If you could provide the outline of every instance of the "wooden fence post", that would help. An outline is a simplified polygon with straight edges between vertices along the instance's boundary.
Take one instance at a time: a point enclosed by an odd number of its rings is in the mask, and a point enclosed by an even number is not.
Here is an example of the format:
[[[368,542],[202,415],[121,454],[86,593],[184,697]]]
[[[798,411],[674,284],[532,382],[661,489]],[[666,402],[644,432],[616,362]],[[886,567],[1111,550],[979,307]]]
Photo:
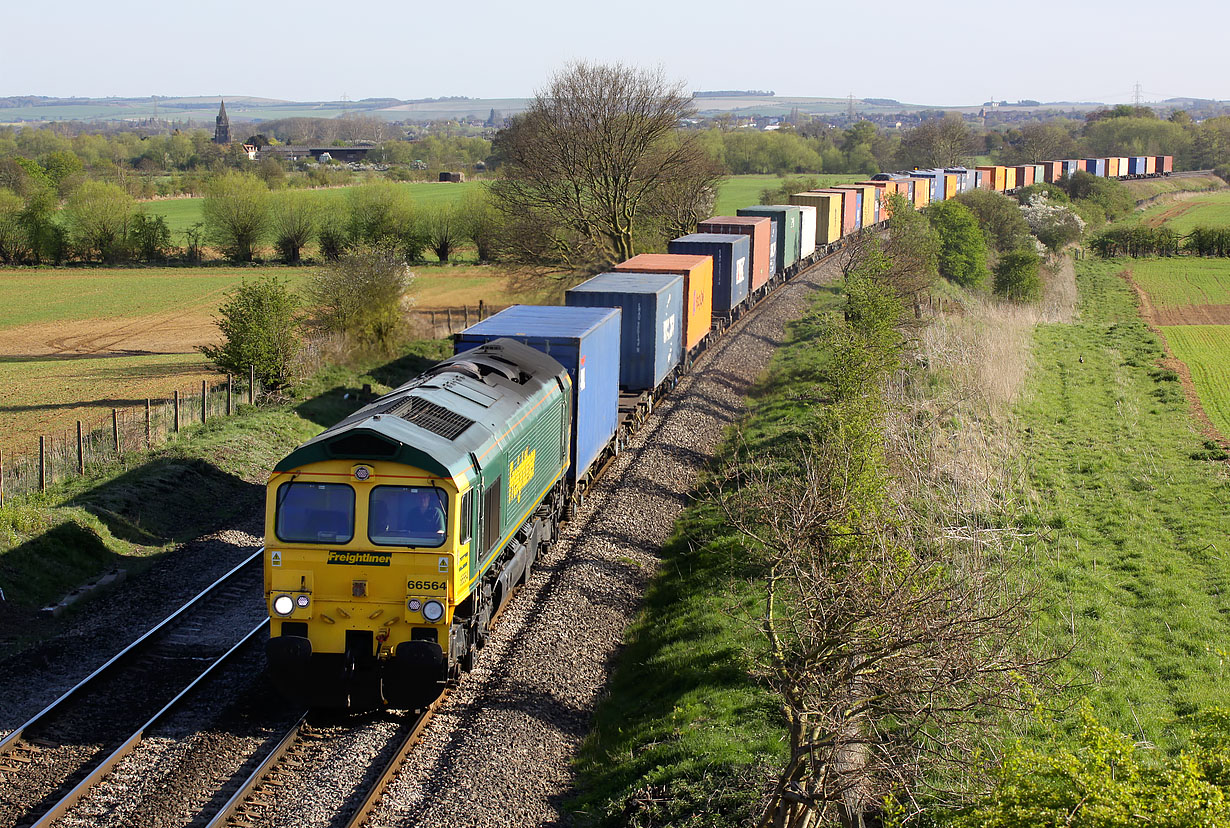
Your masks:
[[[39,478],[40,490],[45,492],[47,483],[46,474],[46,455],[45,436],[39,436]]]
[[[468,305],[463,306],[464,318],[464,324],[465,328],[470,327],[470,314]]]
[[[249,404],[254,404],[255,398],[255,390],[256,376],[254,363],[249,366],[249,378],[248,401]]]
[[[233,415],[233,376],[228,373],[227,378],[226,414],[228,417]]]
[[[118,456],[120,450],[120,442],[118,422],[118,409],[112,408],[113,440],[115,450]]]
[[[174,432],[177,433],[180,431],[180,394],[179,390],[174,390]]]
[[[484,301],[480,299],[478,305],[478,317],[479,321],[483,321],[486,317],[485,316],[485,305]]]
[[[76,426],[77,456],[79,474],[84,475],[84,462],[83,441],[82,422],[77,419]]]
[[[201,387],[202,410],[201,419],[201,423],[205,425],[207,418],[207,380],[202,380]]]
[[[145,440],[147,450],[151,448],[152,440],[152,423],[151,400],[147,397],[145,404]]]

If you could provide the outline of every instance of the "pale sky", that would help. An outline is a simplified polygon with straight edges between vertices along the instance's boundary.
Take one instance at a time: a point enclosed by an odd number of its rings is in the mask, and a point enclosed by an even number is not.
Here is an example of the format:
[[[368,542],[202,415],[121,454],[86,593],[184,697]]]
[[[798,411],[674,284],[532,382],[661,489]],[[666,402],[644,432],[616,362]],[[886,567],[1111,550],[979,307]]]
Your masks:
[[[914,2],[711,0],[683,4],[668,0],[451,2],[402,0],[206,3],[177,0],[64,0],[51,4],[6,0],[0,20],[0,96],[256,96],[292,100],[441,97],[527,97],[572,58],[660,67],[691,90],[772,89],[779,95],[885,97],[916,104],[951,105],[1018,99],[1131,102],[1134,84],[1140,83],[1146,102],[1178,96],[1230,99],[1223,46],[1218,41],[1230,14],[1217,0],[1095,0],[1041,0],[1024,4],[952,0],[938,5]],[[1195,20],[1207,24],[1206,36],[1188,27]]]

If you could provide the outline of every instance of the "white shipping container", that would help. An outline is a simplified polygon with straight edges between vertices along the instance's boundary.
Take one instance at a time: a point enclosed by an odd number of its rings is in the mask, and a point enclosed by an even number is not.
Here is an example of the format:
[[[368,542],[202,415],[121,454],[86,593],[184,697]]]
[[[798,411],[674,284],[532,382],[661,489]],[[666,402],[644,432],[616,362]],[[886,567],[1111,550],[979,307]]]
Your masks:
[[[817,210],[816,206],[797,205],[801,208],[800,256],[805,258],[813,254],[817,245]]]

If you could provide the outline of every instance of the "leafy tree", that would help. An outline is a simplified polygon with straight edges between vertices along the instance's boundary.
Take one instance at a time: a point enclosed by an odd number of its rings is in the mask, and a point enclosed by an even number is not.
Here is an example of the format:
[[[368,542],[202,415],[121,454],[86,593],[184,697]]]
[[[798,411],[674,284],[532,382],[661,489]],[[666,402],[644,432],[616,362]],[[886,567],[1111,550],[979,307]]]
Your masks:
[[[912,208],[905,196],[895,192],[886,202],[887,210],[890,216],[888,226],[888,238],[885,248],[892,265],[887,278],[899,295],[905,299],[917,300],[918,295],[934,283],[938,270],[940,243],[937,231],[925,215]]]
[[[31,254],[30,246],[26,230],[22,222],[21,215],[24,208],[24,203],[20,196],[11,190],[0,188],[0,262],[7,264],[18,264],[26,260]]]
[[[1063,125],[1071,122],[1028,123],[1020,128],[1018,139],[1013,146],[1013,158],[1020,163],[1029,163],[1047,160],[1055,160],[1072,157],[1076,152],[1076,142],[1069,130]]]
[[[32,184],[25,198],[25,203],[20,218],[34,262],[39,264],[44,260],[50,260],[58,264],[67,254],[66,235],[61,225],[57,223],[58,198],[55,192],[50,186],[39,184]]]
[[[691,134],[675,135],[680,120],[693,114],[691,101],[679,84],[668,83],[660,73],[644,72],[627,66],[577,63],[558,74],[496,138],[495,147],[502,159],[502,177],[491,186],[494,200],[511,225],[503,247],[512,258],[556,269],[583,269],[629,258],[635,254],[637,233],[659,196],[677,186],[697,188],[705,185],[696,170],[711,163],[701,143]]]
[[[73,151],[63,150],[58,150],[50,153],[43,159],[42,165],[53,185],[62,197],[67,196],[81,181],[84,166],[80,158]]]
[[[1073,209],[1062,203],[1053,203],[1039,191],[1020,207],[1021,212],[1032,234],[1052,251],[1057,251],[1082,237],[1086,223]],[[1062,195],[1062,191],[1056,191],[1056,195]]]
[[[938,268],[940,275],[957,284],[967,287],[977,287],[983,284],[987,275],[987,254],[985,237],[973,212],[956,199],[933,203],[926,210],[926,215],[939,235]]]
[[[281,161],[272,156],[263,157],[257,166],[256,173],[266,184],[271,190],[283,186],[286,179],[286,171]]]
[[[456,252],[457,247],[465,235],[464,218],[458,206],[453,204],[438,204],[428,212],[425,221],[426,229],[430,236],[430,247],[441,263],[447,263]]]
[[[277,194],[271,201],[271,224],[275,248],[287,264],[300,264],[303,247],[309,243],[318,230],[319,203],[315,195],[300,191],[293,190]]]
[[[1034,250],[1027,248],[1021,248],[1002,254],[994,269],[994,289],[995,293],[1006,298],[1018,301],[1033,301],[1041,298],[1040,258]]]
[[[336,261],[319,270],[308,288],[314,307],[314,324],[321,330],[342,335],[359,344],[391,350],[404,328],[404,307],[413,277],[403,259],[393,250],[370,248],[342,254]]]
[[[106,263],[112,263],[125,253],[128,230],[137,206],[133,198],[115,184],[88,180],[80,186],[65,205],[64,216],[70,239],[84,257],[95,256]]]
[[[231,259],[244,262],[251,261],[269,226],[269,205],[270,195],[267,187],[260,179],[250,174],[227,171],[215,177],[207,186],[203,207],[205,227],[210,239]]]
[[[500,215],[492,204],[487,191],[483,189],[469,192],[460,203],[465,237],[476,246],[477,257],[480,262],[490,261],[494,258],[497,241],[500,231]]]
[[[160,215],[150,216],[138,211],[133,217],[130,225],[129,234],[130,243],[142,260],[149,262],[164,260],[168,257],[171,245],[171,232],[164,217]]]
[[[992,190],[978,189],[959,194],[955,199],[973,212],[992,247],[997,251],[1011,250],[1025,245],[1030,234],[1028,226],[1021,214],[1018,203],[1015,199]]]
[[[1096,206],[1099,213],[1107,219],[1112,220],[1128,215],[1134,210],[1135,202],[1128,188],[1118,181],[1098,177],[1086,172],[1077,171],[1064,182],[1065,188],[1070,198],[1079,204],[1083,203]]]
[[[336,210],[327,210],[322,214],[317,235],[321,253],[326,261],[335,261],[351,247],[346,220]]]
[[[960,115],[948,115],[944,117],[926,120],[919,126],[906,132],[902,139],[901,156],[905,164],[923,168],[943,167],[964,165],[972,153],[972,137],[969,127]]]
[[[348,233],[352,244],[391,249],[398,247],[415,222],[411,196],[406,188],[385,180],[372,180],[347,191],[349,210]]]
[[[224,341],[219,346],[200,346],[201,352],[223,371],[234,374],[246,374],[253,365],[257,376],[264,385],[281,388],[290,382],[293,366],[301,348],[300,323],[298,316],[299,301],[286,282],[274,276],[251,281],[244,280],[221,307],[216,322]]]

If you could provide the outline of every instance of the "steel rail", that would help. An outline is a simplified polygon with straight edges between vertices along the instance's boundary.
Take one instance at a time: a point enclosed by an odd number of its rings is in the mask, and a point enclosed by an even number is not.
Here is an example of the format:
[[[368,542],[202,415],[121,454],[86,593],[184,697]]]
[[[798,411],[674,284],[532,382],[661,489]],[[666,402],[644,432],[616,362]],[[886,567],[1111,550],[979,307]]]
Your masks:
[[[258,561],[264,551],[263,547],[235,566],[170,615],[111,658],[27,721],[11,732],[0,741],[0,756],[6,754],[23,735],[26,730],[38,724],[88,685],[140,648],[143,644],[197,605],[213,591],[241,570]]]
[[[201,683],[245,645],[266,629],[270,621],[267,617],[229,649],[210,664],[205,670],[131,735],[70,791],[35,821],[30,824],[30,828],[45,828],[61,817],[140,743],[146,731],[157,723],[170,712]]]
[[[373,814],[390,783],[395,779],[435,713],[448,697],[450,691],[446,689],[418,718],[414,725],[402,737],[394,752],[386,761],[379,775],[369,787],[362,801],[346,822],[346,828],[361,828]]]
[[[256,790],[265,776],[277,763],[281,761],[299,736],[307,718],[305,711],[289,729],[216,814],[207,824],[205,828],[218,828],[235,816],[242,805]]]

